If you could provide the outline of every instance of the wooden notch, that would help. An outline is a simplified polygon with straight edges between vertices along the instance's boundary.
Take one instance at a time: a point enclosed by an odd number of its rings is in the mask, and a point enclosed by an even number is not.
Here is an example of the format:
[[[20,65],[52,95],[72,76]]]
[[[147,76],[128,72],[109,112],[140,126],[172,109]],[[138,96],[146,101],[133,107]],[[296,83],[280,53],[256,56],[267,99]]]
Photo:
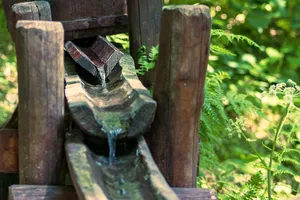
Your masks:
[[[169,184],[174,187],[195,187],[198,172],[199,150],[199,139],[198,135],[200,112],[202,105],[205,80],[208,61],[210,40],[211,18],[209,12],[209,8],[205,6],[200,5],[196,6],[178,6],[166,7],[162,14],[160,40],[160,52],[156,72],[156,81],[154,87],[154,99],[158,102],[158,107],[151,134],[149,134],[151,151],[156,162]]]
[[[63,129],[64,105],[64,65],[63,61],[64,55],[63,45],[64,37],[64,33],[62,24],[58,22],[34,21],[18,21],[17,26],[16,44],[19,94],[19,160],[20,184],[59,184],[59,178],[63,163],[62,162],[64,130]]]
[[[12,20],[8,20],[8,28],[12,35],[13,40],[15,41],[16,33],[15,34],[16,28],[16,24],[18,20],[35,20],[52,21],[51,10],[49,3],[46,1],[35,1],[31,2],[26,2],[18,3],[14,4],[11,8],[11,12]]]

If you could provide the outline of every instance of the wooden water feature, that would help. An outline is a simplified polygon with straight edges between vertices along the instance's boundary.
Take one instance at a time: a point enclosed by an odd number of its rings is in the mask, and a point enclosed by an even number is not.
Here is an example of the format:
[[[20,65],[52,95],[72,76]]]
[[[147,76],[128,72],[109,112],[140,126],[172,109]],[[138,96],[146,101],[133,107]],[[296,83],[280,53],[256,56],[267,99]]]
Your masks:
[[[182,6],[165,8],[162,13],[160,39],[160,56],[155,72],[143,79],[144,84],[155,83],[153,100],[149,92],[139,80],[135,72],[136,51],[142,43],[149,47],[158,44],[158,36],[160,28],[161,1],[139,0],[92,0],[88,2],[83,0],[56,0],[28,2],[3,0],[9,29],[16,44],[18,65],[19,101],[18,111],[0,133],[0,176],[6,178],[1,183],[6,185],[10,200],[41,199],[55,200],[66,199],[185,199],[216,199],[215,193],[210,190],[195,189],[199,157],[198,133],[199,119],[203,96],[203,89],[209,51],[209,42],[211,21],[208,8],[204,6]],[[118,49],[105,39],[105,35],[127,32],[129,29],[130,35],[132,57]],[[7,199],[7,192],[2,192],[0,199]],[[71,183],[65,178],[69,173],[71,177]],[[143,137],[145,132],[148,145]]]

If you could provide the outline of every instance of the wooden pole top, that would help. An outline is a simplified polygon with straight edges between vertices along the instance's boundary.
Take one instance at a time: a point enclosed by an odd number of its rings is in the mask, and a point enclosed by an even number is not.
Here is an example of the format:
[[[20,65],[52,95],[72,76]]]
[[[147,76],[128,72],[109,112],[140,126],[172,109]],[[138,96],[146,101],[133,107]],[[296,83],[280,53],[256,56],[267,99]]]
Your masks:
[[[19,20],[16,25],[16,28],[19,29],[37,29],[41,30],[50,31],[50,30],[54,32],[63,32],[64,30],[61,22],[44,21],[40,21],[24,20]]]

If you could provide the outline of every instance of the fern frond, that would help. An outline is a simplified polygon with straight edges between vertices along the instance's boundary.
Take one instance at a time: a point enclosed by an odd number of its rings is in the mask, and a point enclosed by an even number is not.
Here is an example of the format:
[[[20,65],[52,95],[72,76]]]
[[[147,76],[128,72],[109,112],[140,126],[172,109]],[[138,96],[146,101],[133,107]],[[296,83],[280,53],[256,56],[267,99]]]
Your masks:
[[[235,56],[237,55],[228,50],[220,46],[216,45],[210,45],[210,51],[215,54],[220,55],[226,55]]]
[[[233,43],[234,40],[243,42],[246,42],[248,45],[256,47],[260,49],[262,48],[256,43],[254,41],[247,37],[242,35],[238,35],[230,33],[228,33],[223,30],[218,29],[214,29],[211,31],[211,35],[213,38],[213,36],[221,38],[219,37],[225,37],[229,42]]]

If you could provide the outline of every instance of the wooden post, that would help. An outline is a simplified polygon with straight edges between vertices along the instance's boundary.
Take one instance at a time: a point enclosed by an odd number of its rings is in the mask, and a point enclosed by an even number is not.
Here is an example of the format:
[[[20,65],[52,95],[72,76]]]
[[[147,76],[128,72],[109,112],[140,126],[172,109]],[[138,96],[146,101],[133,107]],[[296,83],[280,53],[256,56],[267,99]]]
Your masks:
[[[198,133],[200,113],[203,101],[203,93],[209,53],[210,40],[211,18],[207,6],[174,6],[165,8],[162,14],[160,41],[160,51],[156,73],[156,81],[154,87],[154,98],[158,104],[156,116],[150,136],[150,148],[154,158],[161,171],[171,186],[176,187],[195,187],[198,172],[199,152],[199,140]]]
[[[59,184],[60,174],[62,166],[63,142],[64,90],[64,52],[63,48],[64,36],[64,31],[61,23],[57,22],[35,21],[18,21],[16,28],[16,44],[19,92],[19,163],[20,181],[21,184]]]
[[[151,47],[158,45],[160,28],[160,18],[162,10],[162,0],[127,0],[128,14],[129,19],[130,37],[130,50],[131,54],[134,59],[136,67],[139,67],[138,62],[138,51],[141,46],[145,45],[149,53]],[[141,77],[142,81],[146,87],[150,86],[153,83],[155,75],[154,70],[153,70],[146,75]]]
[[[52,21],[51,11],[50,4],[46,1],[35,1],[31,2],[27,2],[17,3],[12,6],[10,10],[11,15],[11,19],[9,20],[8,21],[8,28],[12,35],[13,41],[15,41],[16,34],[15,31],[16,24],[18,20],[35,20]]]

